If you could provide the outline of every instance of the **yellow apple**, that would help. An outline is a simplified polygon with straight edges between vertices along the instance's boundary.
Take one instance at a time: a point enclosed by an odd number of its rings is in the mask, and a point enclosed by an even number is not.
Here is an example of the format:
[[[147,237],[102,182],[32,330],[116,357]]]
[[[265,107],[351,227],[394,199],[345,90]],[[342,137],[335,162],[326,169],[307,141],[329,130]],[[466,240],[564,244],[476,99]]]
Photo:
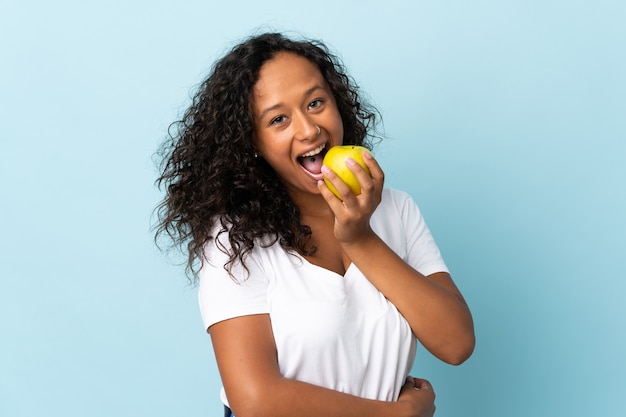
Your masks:
[[[351,158],[357,163],[370,175],[371,174],[363,159],[363,152],[370,152],[365,147],[353,145],[345,145],[343,146],[335,146],[329,149],[323,159],[323,163],[333,170],[349,187],[355,195],[359,195],[361,192],[360,184],[355,176],[346,165],[346,159]],[[329,189],[340,199],[342,199],[340,195],[332,184],[328,179],[324,178],[324,180]]]

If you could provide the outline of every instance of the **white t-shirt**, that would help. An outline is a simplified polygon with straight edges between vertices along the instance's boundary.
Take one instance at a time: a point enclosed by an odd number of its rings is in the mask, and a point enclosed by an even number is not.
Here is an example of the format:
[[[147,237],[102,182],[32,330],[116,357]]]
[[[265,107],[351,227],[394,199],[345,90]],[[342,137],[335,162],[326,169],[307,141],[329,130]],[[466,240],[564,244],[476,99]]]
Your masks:
[[[225,319],[254,314],[269,314],[275,339],[280,370],[283,376],[366,398],[390,401],[396,400],[400,390],[413,364],[417,343],[406,320],[397,310],[367,279],[353,263],[343,276],[315,265],[298,254],[287,252],[276,242],[266,249],[257,244],[246,260],[249,276],[237,262],[232,270],[239,283],[234,282],[223,267],[228,258],[214,244],[208,245],[206,251],[210,263],[205,262],[200,272],[199,303],[205,328]],[[423,275],[448,271],[428,228],[417,206],[408,194],[385,188],[381,203],[373,214],[370,223],[373,230],[402,258]],[[230,248],[225,233],[219,240],[225,247]],[[222,400],[228,405],[222,388]]]

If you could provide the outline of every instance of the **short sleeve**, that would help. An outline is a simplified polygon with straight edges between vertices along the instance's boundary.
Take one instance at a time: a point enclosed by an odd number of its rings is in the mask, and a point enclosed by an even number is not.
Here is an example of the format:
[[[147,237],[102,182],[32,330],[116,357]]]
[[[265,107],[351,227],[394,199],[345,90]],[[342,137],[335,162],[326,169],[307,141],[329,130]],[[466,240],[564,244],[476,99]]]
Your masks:
[[[232,277],[224,267],[228,261],[229,257],[219,249],[216,241],[211,241],[205,248],[205,259],[199,273],[199,281],[198,296],[201,315],[205,329],[218,322],[232,318],[249,315],[268,313],[267,292],[268,282],[257,254],[253,251],[246,259],[247,271],[239,262],[235,262],[232,268]],[[227,235],[223,234],[218,237],[220,244],[230,250]]]
[[[447,266],[419,208],[411,196],[404,192],[394,190],[396,202],[401,213],[401,217],[405,228],[406,244],[406,261],[414,268],[422,274],[426,276],[438,272],[449,272]]]

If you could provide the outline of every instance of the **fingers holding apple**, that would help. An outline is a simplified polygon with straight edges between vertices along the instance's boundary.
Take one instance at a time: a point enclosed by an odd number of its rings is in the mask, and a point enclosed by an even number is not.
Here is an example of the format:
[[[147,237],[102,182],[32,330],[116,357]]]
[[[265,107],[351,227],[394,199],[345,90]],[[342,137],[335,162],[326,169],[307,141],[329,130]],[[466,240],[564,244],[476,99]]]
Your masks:
[[[376,160],[371,153],[368,152],[363,154],[363,159],[369,170],[370,176],[377,190],[381,193],[384,183],[384,173],[382,169]]]
[[[367,148],[355,145],[333,146],[326,154],[323,161],[324,166],[330,168],[331,172],[326,170],[324,181],[327,187],[342,201],[351,195],[360,195],[363,188],[371,189],[376,186],[376,182],[380,183],[382,190],[382,185],[383,175],[382,171]]]
[[[362,242],[367,235],[373,233],[369,223],[371,216],[381,201],[384,176],[380,167],[366,148],[348,145],[348,146],[330,148],[326,156],[322,168],[325,180],[318,183],[320,192],[334,213],[335,217],[334,233],[336,238],[343,243]]]

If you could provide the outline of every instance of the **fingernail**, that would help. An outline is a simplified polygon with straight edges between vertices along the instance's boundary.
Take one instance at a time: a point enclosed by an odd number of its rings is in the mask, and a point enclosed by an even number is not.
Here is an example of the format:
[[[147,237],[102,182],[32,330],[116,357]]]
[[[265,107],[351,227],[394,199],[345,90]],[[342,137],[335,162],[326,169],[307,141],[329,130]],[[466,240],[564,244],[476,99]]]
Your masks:
[[[347,163],[345,164],[352,166],[356,165],[356,161],[353,159],[348,157],[345,162]]]
[[[324,165],[322,165],[321,170],[324,174],[327,174],[331,172],[331,170],[328,166]]]

